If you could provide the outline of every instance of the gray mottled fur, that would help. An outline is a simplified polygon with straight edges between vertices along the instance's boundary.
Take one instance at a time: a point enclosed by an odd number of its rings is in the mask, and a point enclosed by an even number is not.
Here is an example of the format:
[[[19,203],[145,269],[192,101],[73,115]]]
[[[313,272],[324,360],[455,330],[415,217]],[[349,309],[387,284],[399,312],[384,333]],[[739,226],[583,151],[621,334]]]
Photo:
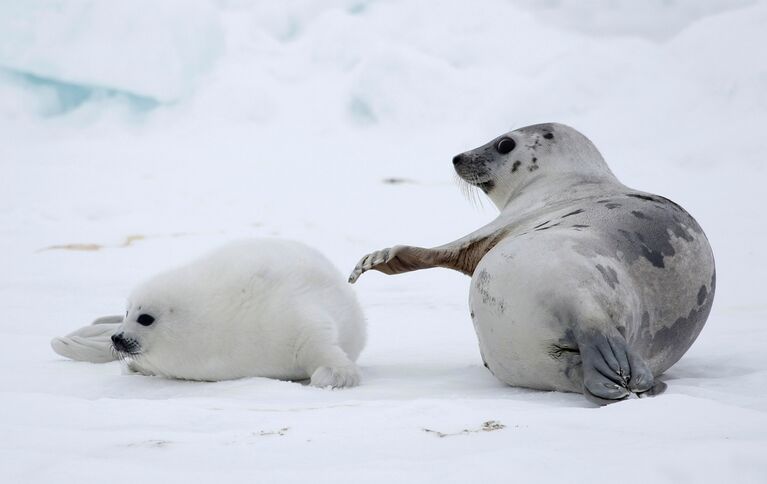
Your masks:
[[[682,357],[701,331],[711,309],[716,281],[713,253],[699,224],[681,207],[668,199],[628,188],[617,180],[587,137],[566,126],[553,123],[520,128],[454,158],[455,171],[469,183],[483,190],[502,212],[496,220],[465,237],[433,249],[399,246],[372,253],[362,259],[350,278],[353,283],[364,271],[374,269],[391,275],[431,267],[448,267],[472,276],[470,308],[485,366],[507,384],[543,389],[580,392],[599,404],[637,395],[656,394],[666,386],[656,378]],[[495,149],[500,138],[513,138],[517,147],[504,155]]]

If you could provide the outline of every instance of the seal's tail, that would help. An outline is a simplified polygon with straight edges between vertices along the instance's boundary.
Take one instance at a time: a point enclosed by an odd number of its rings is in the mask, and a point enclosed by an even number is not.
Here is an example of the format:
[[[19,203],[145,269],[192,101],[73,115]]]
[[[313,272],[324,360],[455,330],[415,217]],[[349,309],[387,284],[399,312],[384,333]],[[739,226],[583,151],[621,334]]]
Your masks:
[[[86,361],[94,363],[103,363],[117,360],[111,349],[112,345],[111,337],[123,320],[123,316],[108,316],[97,319],[90,325],[81,328],[63,337],[57,337],[51,340],[51,345],[56,354],[78,361]]]

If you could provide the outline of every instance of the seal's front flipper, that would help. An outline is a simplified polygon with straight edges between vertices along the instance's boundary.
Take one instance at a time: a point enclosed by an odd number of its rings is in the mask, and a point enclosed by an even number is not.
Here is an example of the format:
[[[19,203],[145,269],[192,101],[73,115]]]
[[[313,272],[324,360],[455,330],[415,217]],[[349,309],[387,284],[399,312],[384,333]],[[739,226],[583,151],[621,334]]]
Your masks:
[[[361,274],[370,270],[376,270],[384,273],[388,275],[400,274],[417,270],[437,267],[433,251],[424,248],[398,245],[393,247],[380,250],[371,253],[363,257],[356,266],[349,277],[349,282],[354,284]]]
[[[111,336],[123,321],[123,316],[108,316],[97,319],[90,325],[79,329],[63,337],[57,337],[51,340],[51,345],[56,354],[78,361],[86,361],[94,363],[103,363],[113,361],[117,359],[111,350],[112,346]]]
[[[502,220],[497,220],[462,238],[444,245],[430,249],[419,247],[400,245],[370,253],[361,259],[349,277],[349,282],[354,283],[365,271],[376,270],[391,275],[438,267],[452,269],[471,276],[482,258],[489,251],[499,242],[508,235],[507,223]]]
[[[366,271],[375,270],[391,275],[438,267],[452,269],[471,276],[482,257],[507,235],[507,230],[494,228],[492,232],[484,233],[480,236],[472,234],[467,238],[455,242],[431,249],[419,247],[400,245],[372,252],[361,259],[349,277],[349,282],[353,283]],[[488,228],[483,228],[480,232],[488,232]]]
[[[665,383],[655,381],[652,373],[643,358],[630,348],[621,334],[607,335],[597,331],[591,331],[579,338],[578,344],[582,361],[583,371],[584,395],[591,401],[600,405],[604,405],[628,398],[632,393],[638,396],[651,396],[661,393],[665,388]]]

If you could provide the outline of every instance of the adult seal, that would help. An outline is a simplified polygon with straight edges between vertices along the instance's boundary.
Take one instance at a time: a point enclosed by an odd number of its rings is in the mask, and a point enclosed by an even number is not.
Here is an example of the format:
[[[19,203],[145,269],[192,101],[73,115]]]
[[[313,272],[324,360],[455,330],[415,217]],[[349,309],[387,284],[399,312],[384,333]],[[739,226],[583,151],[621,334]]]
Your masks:
[[[618,181],[590,140],[571,127],[554,123],[528,126],[503,135],[478,148],[455,156],[452,163],[461,179],[485,192],[501,212],[493,222],[458,240],[432,249],[399,245],[365,255],[349,277],[352,283],[368,269],[394,274],[435,267],[454,269],[472,277],[469,304],[484,364],[499,380],[514,386],[582,393],[600,405],[635,396],[659,394],[667,385],[656,378],[679,360],[699,335],[711,309],[715,288],[715,266],[712,252],[702,228],[682,207],[666,198],[629,188]]]
[[[361,378],[355,362],[365,343],[364,318],[353,292],[337,269],[317,251],[297,242],[277,239],[252,239],[229,244],[181,267],[158,274],[136,287],[129,297],[125,316],[106,317],[63,338],[56,338],[51,342],[56,353],[78,360],[104,362],[119,358],[127,363],[130,370],[143,374],[190,380],[215,381],[257,376],[289,380],[309,379],[313,386],[338,388],[356,386]]]

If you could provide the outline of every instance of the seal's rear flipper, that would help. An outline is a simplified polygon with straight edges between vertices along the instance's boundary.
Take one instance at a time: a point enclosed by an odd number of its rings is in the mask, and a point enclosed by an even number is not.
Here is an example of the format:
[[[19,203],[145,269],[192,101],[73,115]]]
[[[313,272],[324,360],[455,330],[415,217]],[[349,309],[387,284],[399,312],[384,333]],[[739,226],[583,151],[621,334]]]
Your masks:
[[[57,337],[51,340],[51,345],[56,354],[78,361],[86,361],[94,363],[106,363],[117,359],[111,350],[112,346],[111,337],[123,321],[123,316],[108,316],[97,319],[90,325],[79,329],[63,337]]]
[[[626,399],[633,395],[645,397],[660,394],[665,390],[667,384],[655,379],[649,367],[642,357],[631,348],[621,334],[605,334],[595,330],[579,334],[578,343],[582,361],[584,387],[583,392],[587,399],[599,405],[604,405]]]

